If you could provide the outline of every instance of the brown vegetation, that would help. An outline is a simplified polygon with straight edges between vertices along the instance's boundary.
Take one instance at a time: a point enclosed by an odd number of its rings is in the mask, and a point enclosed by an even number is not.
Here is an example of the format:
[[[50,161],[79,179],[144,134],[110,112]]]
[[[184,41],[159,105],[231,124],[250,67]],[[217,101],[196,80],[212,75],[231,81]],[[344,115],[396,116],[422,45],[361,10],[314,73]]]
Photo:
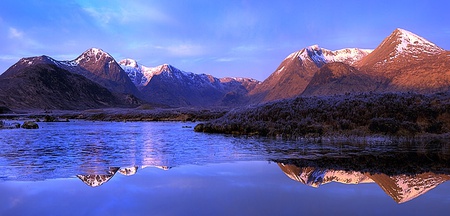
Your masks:
[[[437,134],[448,133],[450,129],[450,92],[431,95],[425,95],[410,93],[399,93],[344,95],[329,97],[301,97],[269,103],[254,107],[249,107],[231,111],[221,118],[196,126],[195,131],[200,132],[266,136],[290,138],[352,135],[361,136],[376,134],[403,137],[413,137],[420,134]]]

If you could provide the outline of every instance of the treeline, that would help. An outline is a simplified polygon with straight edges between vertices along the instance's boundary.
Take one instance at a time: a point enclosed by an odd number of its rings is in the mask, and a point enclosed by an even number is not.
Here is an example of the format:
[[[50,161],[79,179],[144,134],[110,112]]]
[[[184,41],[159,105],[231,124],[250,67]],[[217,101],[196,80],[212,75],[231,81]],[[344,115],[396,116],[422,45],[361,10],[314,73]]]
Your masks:
[[[350,135],[363,136],[377,134],[405,137],[411,137],[421,134],[439,134],[448,133],[450,128],[450,92],[428,95],[424,95],[412,93],[386,93],[382,94],[366,93],[355,95],[346,95],[315,97],[301,97],[273,102],[261,105],[233,110],[222,117],[203,124],[199,124],[195,127],[195,131],[200,132],[251,135],[291,138],[333,136],[338,135],[342,136]]]

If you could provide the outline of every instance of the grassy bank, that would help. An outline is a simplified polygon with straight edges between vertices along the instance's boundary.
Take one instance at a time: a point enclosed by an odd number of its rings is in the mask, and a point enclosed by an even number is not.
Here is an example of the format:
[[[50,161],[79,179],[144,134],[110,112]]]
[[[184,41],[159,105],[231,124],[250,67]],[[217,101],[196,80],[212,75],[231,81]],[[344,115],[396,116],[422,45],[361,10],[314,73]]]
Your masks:
[[[425,136],[429,134],[442,135],[450,132],[450,95],[449,92],[430,95],[425,95],[410,93],[396,93],[345,95],[322,97],[301,97],[232,110],[222,117],[196,126],[195,131],[200,132],[266,136],[293,139],[307,137],[364,136],[379,135],[395,137],[408,137]]]

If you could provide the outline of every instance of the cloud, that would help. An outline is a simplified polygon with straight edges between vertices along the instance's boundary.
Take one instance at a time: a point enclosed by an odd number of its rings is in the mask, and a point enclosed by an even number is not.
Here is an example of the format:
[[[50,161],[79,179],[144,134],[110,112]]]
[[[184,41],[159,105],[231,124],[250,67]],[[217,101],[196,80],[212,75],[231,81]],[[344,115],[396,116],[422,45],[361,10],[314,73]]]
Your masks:
[[[9,38],[14,39],[22,39],[23,37],[23,32],[22,32],[15,28],[11,27],[9,29],[9,35],[8,33]]]

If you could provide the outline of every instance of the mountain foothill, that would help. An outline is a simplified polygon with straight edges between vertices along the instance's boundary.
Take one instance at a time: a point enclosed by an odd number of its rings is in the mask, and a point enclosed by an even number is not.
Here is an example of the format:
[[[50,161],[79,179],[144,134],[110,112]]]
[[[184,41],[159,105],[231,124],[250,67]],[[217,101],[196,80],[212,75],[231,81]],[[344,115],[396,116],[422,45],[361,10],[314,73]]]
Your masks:
[[[241,110],[250,109],[263,109],[278,103],[287,105],[303,98],[319,97],[318,102],[327,98],[347,98],[362,94],[379,95],[383,96],[369,96],[376,102],[386,94],[441,95],[433,103],[447,104],[450,87],[450,53],[422,37],[403,29],[396,29],[374,49],[347,48],[333,51],[314,45],[302,49],[288,55],[268,78],[261,82],[251,78],[236,78],[232,77],[218,78],[211,75],[186,72],[169,64],[164,64],[154,67],[145,66],[132,59],[124,59],[118,62],[109,54],[101,49],[93,48],[87,50],[74,60],[60,61],[47,56],[30,57],[21,59],[0,75],[0,107],[4,110],[81,110],[101,108],[133,108],[147,104],[156,107],[188,107],[192,108],[233,107]],[[446,127],[450,127],[448,120],[437,120]]]

